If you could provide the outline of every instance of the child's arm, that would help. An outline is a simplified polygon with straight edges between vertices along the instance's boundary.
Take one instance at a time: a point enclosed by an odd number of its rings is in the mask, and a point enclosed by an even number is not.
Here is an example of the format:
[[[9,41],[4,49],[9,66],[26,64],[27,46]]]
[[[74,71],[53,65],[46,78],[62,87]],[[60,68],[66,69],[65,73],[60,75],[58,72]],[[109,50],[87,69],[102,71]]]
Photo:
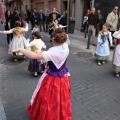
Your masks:
[[[113,37],[119,39],[120,39],[120,30],[115,32],[114,31]]]
[[[113,46],[113,44],[111,32],[109,32],[109,37],[110,45]]]
[[[60,25],[59,27],[62,28],[66,28],[67,26]]]
[[[43,42],[43,48],[46,49],[46,46]]]
[[[33,28],[32,33],[33,33],[35,28]]]
[[[7,31],[0,31],[0,33],[6,34],[10,34],[13,33],[13,29],[11,29]]]
[[[67,39],[66,44],[70,45],[70,40],[68,34],[65,35],[67,35]]]
[[[101,38],[101,34],[99,32],[98,37],[97,39],[99,44],[101,45],[102,43]]]
[[[22,53],[27,57],[31,59],[37,59],[44,60],[42,53],[36,53],[22,48],[18,48],[20,49],[13,50],[11,53],[13,56],[15,52],[16,55],[16,53],[21,52]]]
[[[34,46],[34,39],[33,41],[29,43],[29,42],[26,43],[26,47],[30,47]]]
[[[29,28],[28,27],[28,23],[26,23],[26,27],[24,28],[23,28],[25,32],[27,32]]]

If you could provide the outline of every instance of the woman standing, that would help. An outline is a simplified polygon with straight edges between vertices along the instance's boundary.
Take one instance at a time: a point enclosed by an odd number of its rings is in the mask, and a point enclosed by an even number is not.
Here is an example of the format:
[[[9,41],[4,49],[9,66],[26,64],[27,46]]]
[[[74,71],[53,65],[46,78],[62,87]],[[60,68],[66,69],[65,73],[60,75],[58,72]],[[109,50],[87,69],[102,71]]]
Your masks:
[[[9,30],[13,28],[13,24],[12,15],[10,10],[7,10],[5,15],[6,19],[6,21],[5,30]],[[12,32],[11,34],[7,34],[7,46],[8,48],[11,40],[12,40],[13,36]]]

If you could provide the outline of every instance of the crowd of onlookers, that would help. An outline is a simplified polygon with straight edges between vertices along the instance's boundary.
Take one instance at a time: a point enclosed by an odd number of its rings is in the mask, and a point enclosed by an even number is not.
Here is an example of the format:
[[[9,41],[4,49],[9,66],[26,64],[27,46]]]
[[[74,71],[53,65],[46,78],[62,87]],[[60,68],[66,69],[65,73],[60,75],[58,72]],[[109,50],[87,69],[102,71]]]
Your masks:
[[[32,31],[34,27],[37,26],[39,27],[40,31],[48,32],[49,30],[49,25],[50,27],[52,23],[53,25],[53,21],[58,20],[59,24],[64,25],[62,26],[66,26],[67,24],[67,11],[65,11],[61,16],[60,14],[56,8],[54,8],[50,11],[48,8],[46,14],[44,14],[43,10],[39,9],[41,10],[37,10],[35,7],[34,9],[30,11],[31,10],[27,9],[26,12],[24,20],[20,12],[15,8],[13,12],[13,13],[9,10],[6,11],[5,15],[6,19],[5,30],[9,30],[15,27],[14,24],[15,26],[15,21],[19,21],[21,22],[21,26],[22,28],[25,24],[25,21],[28,21],[26,22],[31,24],[31,29]],[[13,35],[12,34],[8,34],[7,37],[7,42],[9,45],[11,38],[12,40]]]
[[[84,16],[83,22],[82,31],[85,31],[86,28],[89,32],[90,29],[92,31],[92,35],[91,44],[95,45],[95,36],[98,35],[100,30],[102,30],[103,24],[106,23],[109,25],[109,30],[110,30],[112,34],[120,28],[120,21],[118,17],[118,6],[114,6],[114,7],[111,13],[109,13],[106,19],[106,21],[103,20],[103,17],[100,10],[96,10],[95,8],[90,9],[92,10],[87,10],[87,12]]]
[[[32,11],[26,10],[26,20],[27,22],[31,21],[32,28],[31,29],[35,26],[35,24],[39,25],[40,29],[40,31],[43,31],[48,32],[48,27],[49,23],[50,23],[55,20],[57,19],[61,25],[67,25],[67,11],[64,12],[63,15],[60,15],[60,14],[56,8],[53,8],[51,12],[48,8],[46,14],[44,14],[43,10],[40,9],[39,12],[35,7]]]

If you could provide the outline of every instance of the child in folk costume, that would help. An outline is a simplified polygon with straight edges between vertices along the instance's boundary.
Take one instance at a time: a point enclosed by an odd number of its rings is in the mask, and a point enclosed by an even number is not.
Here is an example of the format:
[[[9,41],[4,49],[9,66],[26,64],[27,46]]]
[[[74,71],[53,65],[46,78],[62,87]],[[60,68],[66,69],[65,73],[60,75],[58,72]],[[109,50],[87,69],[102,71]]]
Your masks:
[[[32,33],[39,31],[40,31],[38,25],[36,23],[34,29],[33,27]]]
[[[66,66],[67,59],[69,54],[69,50],[68,45],[64,42],[66,42],[67,38],[66,34],[60,29],[56,29],[53,34],[53,37],[52,42],[54,45],[54,47],[52,47],[47,51],[41,52],[43,53],[38,53],[38,54],[21,48],[16,50],[12,51],[12,54],[19,52],[21,52],[26,56],[33,59],[41,59],[47,62],[46,72],[44,72],[39,81],[34,93],[33,94],[28,111],[29,115],[32,119],[33,120],[72,120],[72,116],[71,97],[71,92],[70,75]]]
[[[28,31],[28,25],[26,22],[26,28],[23,28],[19,26],[21,25],[19,21],[16,21],[15,24],[16,27],[7,31],[0,31],[0,33],[6,34],[10,34],[13,33],[13,37],[14,36],[9,46],[9,50],[8,51],[9,53],[14,50],[20,48],[26,48],[26,38],[24,37],[24,33]],[[24,55],[20,52],[18,53],[16,54],[18,55]],[[17,59],[15,56],[14,61],[17,61]]]
[[[28,43],[27,43],[26,47],[31,47],[31,50],[36,53],[42,52],[41,51],[41,49],[44,48],[45,50],[46,46],[42,40],[41,41],[42,35],[41,36],[40,32],[36,31],[38,32],[34,32],[33,35],[34,40],[32,42]],[[43,61],[35,59],[30,59],[30,61],[28,69],[30,72],[33,72],[35,77],[39,76],[38,75],[38,71],[40,74],[44,69],[43,68],[44,66]]]
[[[103,65],[105,63],[105,59],[106,60],[109,58],[110,54],[109,42],[110,41],[110,46],[112,46],[112,39],[111,32],[107,29],[109,29],[109,27],[106,23],[105,25],[104,23],[102,31],[100,31],[97,40],[98,38],[98,41],[95,53],[96,58],[98,61],[98,65],[100,66],[102,61]],[[109,39],[109,41],[107,40]]]
[[[113,59],[113,68],[116,73],[116,77],[119,77],[120,69],[120,30],[118,31],[116,31],[113,35],[113,37],[118,39],[118,44],[115,49]]]
[[[52,34],[56,29],[61,28],[62,29],[67,27],[68,26],[64,26],[59,24],[57,19],[56,19],[51,23],[50,23],[49,27],[50,25],[49,29],[50,39],[50,43],[52,40]]]

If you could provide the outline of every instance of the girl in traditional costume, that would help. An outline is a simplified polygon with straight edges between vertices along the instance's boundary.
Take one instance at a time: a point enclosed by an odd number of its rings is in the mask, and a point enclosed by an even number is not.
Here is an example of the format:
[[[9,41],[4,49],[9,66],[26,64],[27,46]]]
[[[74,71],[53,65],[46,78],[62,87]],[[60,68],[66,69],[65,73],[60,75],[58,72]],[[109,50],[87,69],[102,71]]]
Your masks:
[[[62,29],[67,27],[68,26],[64,26],[59,24],[57,19],[56,19],[51,23],[49,23],[49,30],[50,38],[50,42],[52,42],[52,34],[56,29],[61,28]]]
[[[31,120],[72,120],[72,116],[71,97],[71,92],[70,75],[66,66],[67,59],[69,54],[69,50],[68,45],[64,42],[66,42],[67,38],[66,34],[60,29],[56,29],[53,34],[53,37],[52,42],[54,45],[54,47],[52,47],[47,51],[45,51],[41,53],[36,53],[20,48],[16,50],[12,51],[13,56],[16,53],[21,52],[26,56],[32,59],[41,59],[47,62],[46,72],[44,72],[40,79],[31,99],[29,108],[28,109],[29,116],[33,119]]]
[[[32,33],[39,31],[40,31],[38,25],[36,23],[34,29],[33,27]]]
[[[100,31],[97,39],[98,41],[95,53],[96,58],[98,61],[98,65],[100,66],[102,62],[104,65],[105,61],[106,60],[109,58],[110,54],[109,42],[110,41],[110,46],[112,46],[112,39],[111,32],[107,29],[109,29],[109,27],[106,23],[105,25],[104,23],[102,31]],[[107,40],[109,39],[109,41]]]
[[[14,36],[11,42],[10,43],[8,53],[9,53],[14,50],[20,48],[26,48],[26,38],[24,37],[24,33],[28,31],[28,25],[26,22],[26,28],[24,28],[20,27],[21,23],[18,21],[16,21],[15,24],[16,27],[7,31],[0,31],[0,33],[6,34],[10,34],[13,33],[13,37]],[[18,53],[16,54],[18,55],[24,55],[20,52]],[[17,59],[15,56],[14,61],[17,61]]]
[[[120,69],[120,30],[118,31],[116,31],[113,35],[113,37],[118,39],[118,43],[115,49],[113,57],[113,68],[116,73],[116,77],[119,77]]]
[[[27,43],[26,47],[31,47],[31,50],[36,53],[42,52],[41,51],[41,49],[44,48],[45,50],[46,46],[45,43],[41,40],[42,36],[40,33],[41,32],[34,32],[33,35],[34,40],[32,42],[28,43]],[[44,68],[44,66],[43,61],[35,59],[30,59],[29,65],[28,68],[29,71],[34,73],[34,76],[37,77],[38,75],[38,71],[39,73],[43,72]]]

